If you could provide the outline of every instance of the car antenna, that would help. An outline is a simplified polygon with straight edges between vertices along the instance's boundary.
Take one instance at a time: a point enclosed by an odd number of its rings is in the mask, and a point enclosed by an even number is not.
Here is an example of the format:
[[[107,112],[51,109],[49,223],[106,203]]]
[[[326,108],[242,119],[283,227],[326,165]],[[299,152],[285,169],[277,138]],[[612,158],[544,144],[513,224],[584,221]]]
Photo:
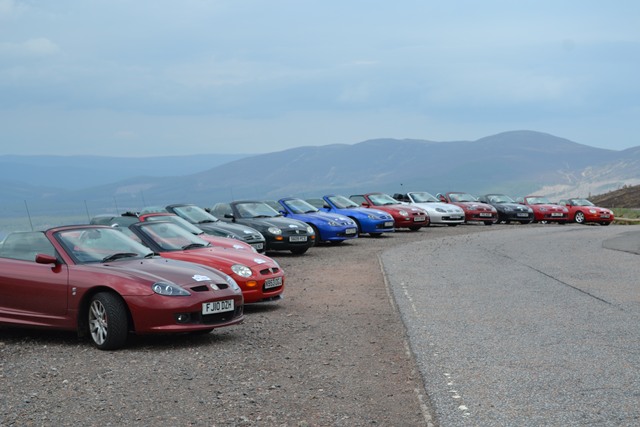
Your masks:
[[[24,202],[25,206],[29,221],[31,229],[31,231],[34,231],[34,229],[32,221],[29,210],[28,205],[26,200],[24,200]]]
[[[85,209],[87,215],[87,219],[89,223],[91,221],[87,203],[86,198],[84,201]]]

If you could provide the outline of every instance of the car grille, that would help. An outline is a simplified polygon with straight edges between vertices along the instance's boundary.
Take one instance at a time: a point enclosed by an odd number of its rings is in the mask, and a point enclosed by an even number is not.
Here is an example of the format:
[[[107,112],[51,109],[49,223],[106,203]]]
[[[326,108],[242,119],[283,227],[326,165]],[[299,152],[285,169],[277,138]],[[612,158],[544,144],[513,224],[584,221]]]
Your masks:
[[[277,273],[281,270],[280,269],[276,267],[271,267],[273,268],[269,268],[261,270],[260,269],[260,274],[263,275],[272,275]]]
[[[194,313],[193,316],[197,323],[212,325],[223,323],[230,321],[237,317],[242,315],[243,311],[243,306],[238,306],[232,311],[221,313],[207,315],[203,315],[200,313]]]

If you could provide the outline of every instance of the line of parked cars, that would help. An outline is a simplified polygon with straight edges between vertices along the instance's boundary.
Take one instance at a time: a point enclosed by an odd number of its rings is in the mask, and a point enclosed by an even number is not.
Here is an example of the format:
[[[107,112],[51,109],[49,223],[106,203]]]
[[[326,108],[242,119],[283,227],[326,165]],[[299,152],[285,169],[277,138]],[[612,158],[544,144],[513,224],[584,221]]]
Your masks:
[[[333,194],[307,199],[287,197],[276,201],[254,200],[219,203],[207,209],[191,204],[174,204],[115,215],[100,215],[91,219],[90,224],[58,226],[45,231],[16,232],[9,234],[0,245],[0,325],[72,330],[89,339],[97,349],[110,350],[124,346],[130,333],[207,333],[216,328],[239,324],[244,320],[243,304],[280,300],[285,289],[285,271],[266,252],[288,251],[300,256],[319,243],[337,244],[366,235],[374,238],[404,228],[414,232],[431,225],[456,226],[467,222],[496,223],[567,222],[609,224],[614,220],[613,212],[580,198],[567,199],[555,204],[540,196],[527,196],[516,201],[503,194],[488,194],[477,197],[461,192],[432,194],[422,191],[393,194],[367,193],[347,196]]]

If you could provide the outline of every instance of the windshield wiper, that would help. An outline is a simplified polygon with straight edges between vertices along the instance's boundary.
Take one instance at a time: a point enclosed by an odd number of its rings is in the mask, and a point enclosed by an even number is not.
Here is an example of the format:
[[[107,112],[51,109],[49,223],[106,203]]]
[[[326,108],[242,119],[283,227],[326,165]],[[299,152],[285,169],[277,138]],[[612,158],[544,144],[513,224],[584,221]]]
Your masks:
[[[124,252],[120,253],[117,253],[109,255],[102,259],[102,263],[107,263],[105,262],[113,261],[118,259],[132,257],[136,257],[140,255],[141,254],[130,252]]]
[[[195,248],[201,248],[207,246],[207,245],[200,243],[191,243],[182,247],[182,250],[187,250]]]
[[[208,219],[204,219],[206,220],[202,220],[197,223],[200,224],[207,223],[211,223],[215,222],[215,221]]]

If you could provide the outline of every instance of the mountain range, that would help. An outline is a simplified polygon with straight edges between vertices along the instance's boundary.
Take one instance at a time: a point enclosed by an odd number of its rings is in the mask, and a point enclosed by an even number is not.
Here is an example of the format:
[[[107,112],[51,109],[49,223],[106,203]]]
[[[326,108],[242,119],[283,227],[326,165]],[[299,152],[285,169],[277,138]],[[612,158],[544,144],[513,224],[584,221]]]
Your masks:
[[[145,206],[188,202],[207,207],[217,202],[244,199],[275,199],[287,196],[310,197],[333,193],[348,195],[356,193],[379,191],[391,193],[407,191],[427,191],[432,192],[463,191],[478,195],[490,192],[506,193],[514,197],[534,193],[546,195],[552,200],[568,197],[587,197],[640,183],[640,146],[618,151],[591,147],[549,134],[532,131],[510,131],[472,141],[456,141],[440,142],[410,139],[373,139],[354,144],[338,144],[322,146],[304,146],[277,152],[245,156],[198,155],[177,157],[122,158],[100,157],[0,156],[1,216],[20,215],[26,203],[32,211],[51,214],[89,211],[93,214],[133,209],[138,210]]]

